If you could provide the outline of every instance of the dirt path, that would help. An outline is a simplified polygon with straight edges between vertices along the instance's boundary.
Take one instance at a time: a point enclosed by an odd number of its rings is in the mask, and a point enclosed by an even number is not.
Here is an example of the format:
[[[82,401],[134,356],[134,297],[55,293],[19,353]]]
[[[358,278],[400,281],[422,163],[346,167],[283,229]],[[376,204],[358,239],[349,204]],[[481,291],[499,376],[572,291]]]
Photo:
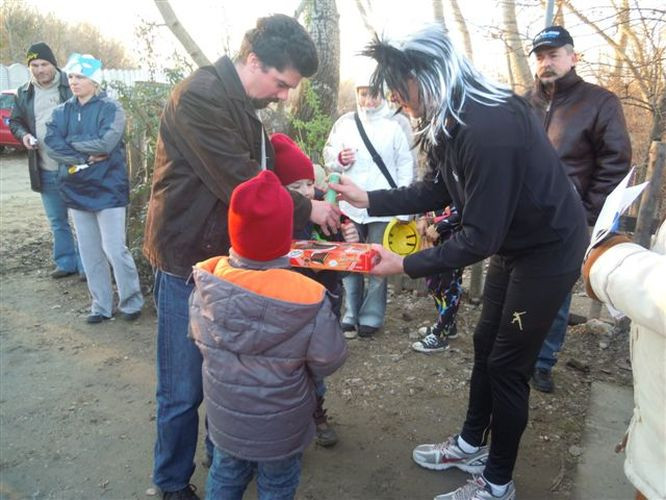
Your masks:
[[[38,195],[29,191],[24,156],[3,154],[0,163],[0,499],[121,499],[144,498],[150,481],[154,432],[154,355],[155,315],[149,304],[136,324],[113,320],[100,325],[88,325],[83,322],[89,306],[86,285],[74,278],[55,281],[48,276],[51,269],[49,233]],[[459,429],[465,410],[471,364],[471,333],[479,310],[463,305],[459,325],[460,337],[448,352],[427,356],[411,351],[409,333],[434,319],[430,300],[407,293],[391,297],[386,329],[375,340],[351,340],[349,361],[329,382],[327,405],[341,439],[336,448],[324,449],[312,445],[307,451],[298,499],[427,499],[463,483],[467,477],[459,472],[435,473],[418,468],[411,460],[411,450],[416,444],[440,440]],[[626,355],[613,341],[604,350],[599,347],[600,338],[580,329],[570,334],[568,358],[563,358],[556,372],[559,391],[552,397],[532,392],[530,424],[524,436],[515,476],[520,499],[568,499],[592,378],[628,383],[627,373],[615,364]],[[566,368],[566,360],[573,358],[590,368],[588,374]],[[206,471],[198,466],[192,481],[203,493]],[[256,498],[252,490],[245,498]]]

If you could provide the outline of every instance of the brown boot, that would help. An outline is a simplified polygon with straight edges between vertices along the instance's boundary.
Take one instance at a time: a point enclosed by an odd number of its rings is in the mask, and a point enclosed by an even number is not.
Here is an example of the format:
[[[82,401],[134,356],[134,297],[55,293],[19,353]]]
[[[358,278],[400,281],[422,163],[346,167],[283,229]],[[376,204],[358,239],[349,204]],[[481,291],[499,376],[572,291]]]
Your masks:
[[[331,447],[335,445],[338,440],[336,431],[328,424],[327,411],[323,408],[324,401],[324,397],[317,397],[317,406],[313,416],[316,426],[316,443],[323,447]]]

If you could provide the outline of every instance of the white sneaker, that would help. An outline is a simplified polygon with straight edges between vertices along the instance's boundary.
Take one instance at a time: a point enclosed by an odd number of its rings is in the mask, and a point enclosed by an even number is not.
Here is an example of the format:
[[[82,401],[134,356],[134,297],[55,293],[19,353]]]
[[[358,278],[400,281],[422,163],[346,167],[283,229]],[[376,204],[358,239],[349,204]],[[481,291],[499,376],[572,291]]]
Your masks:
[[[436,496],[433,500],[515,500],[516,495],[515,488],[513,481],[509,482],[503,495],[497,496],[493,495],[491,487],[481,475],[472,477],[473,479],[468,480],[467,484],[451,492]]]
[[[357,330],[356,326],[351,324],[342,322],[341,324],[341,328],[343,332],[344,337],[347,339],[353,339],[357,337]]]
[[[485,467],[488,457],[489,450],[488,446],[481,446],[478,451],[471,453],[466,453],[458,446],[457,441],[458,435],[447,438],[445,442],[437,444],[425,444],[417,446],[413,451],[413,460],[422,467],[433,470],[444,470],[454,467],[472,474],[481,474]]]

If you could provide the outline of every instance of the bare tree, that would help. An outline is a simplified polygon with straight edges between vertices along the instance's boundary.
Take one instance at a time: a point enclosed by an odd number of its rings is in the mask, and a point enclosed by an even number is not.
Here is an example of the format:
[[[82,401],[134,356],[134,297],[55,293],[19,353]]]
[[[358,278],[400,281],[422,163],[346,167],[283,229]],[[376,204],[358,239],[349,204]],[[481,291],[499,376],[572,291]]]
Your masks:
[[[51,47],[59,63],[64,64],[71,52],[81,52],[84,47],[86,52],[91,54],[103,61],[105,68],[126,68],[131,67],[136,63],[128,57],[122,44],[110,38],[103,36],[96,27],[86,23],[71,24],[58,18],[53,14],[43,14],[34,7],[26,5],[22,2],[6,1],[0,3],[0,63],[9,64],[16,62],[24,62],[28,47],[37,41],[44,41]]]
[[[514,90],[519,93],[524,93],[532,84],[533,80],[533,76],[530,70],[526,53],[521,40],[516,19],[515,0],[502,0],[502,13],[504,29],[504,40],[506,44],[508,53],[510,71],[513,76],[514,82]]]
[[[433,14],[436,21],[442,24],[442,26],[446,27],[446,23],[445,20],[443,7],[442,0],[432,0]]]
[[[167,26],[185,49],[195,63],[199,66],[204,66],[212,64],[195,41],[191,37],[179,20],[176,14],[172,8],[168,0],[153,0]]]
[[[340,48],[339,16],[335,0],[312,0],[306,3],[304,11],[305,24],[315,44],[319,58],[319,67],[317,73],[308,81],[301,85],[292,113],[295,123],[311,123],[306,130],[310,133],[308,138],[303,137],[303,128],[299,129],[292,127],[291,135],[301,139],[301,144],[309,148],[308,154],[316,156],[320,154],[334,117],[337,116],[337,104],[339,84]],[[319,122],[321,127],[315,125]]]
[[[575,6],[572,0],[562,0],[563,4],[573,15],[599,35],[614,51],[615,59],[614,69],[616,74],[621,77],[624,83],[624,92],[618,95],[627,104],[647,110],[652,118],[650,138],[654,140],[663,140],[666,129],[666,41],[663,29],[666,11],[655,9],[643,8],[636,2],[631,9],[627,1],[615,6],[620,31],[626,36],[625,46],[621,35],[619,41],[614,40],[609,33],[609,29],[602,24],[603,18],[598,21],[585,14]],[[617,72],[620,60],[623,71]]]
[[[370,18],[370,14],[372,11],[372,0],[355,0],[355,3],[360,14],[365,27],[371,34],[375,34],[376,30]]]
[[[615,68],[612,75],[613,79],[620,79],[622,75],[625,61],[624,56],[628,45],[630,16],[629,0],[622,0],[621,6],[618,6],[615,1],[612,2],[615,9],[616,8],[619,27],[619,32],[620,36],[618,42],[618,46],[615,50]]]
[[[471,62],[473,59],[473,50],[471,41],[471,37],[464,17],[460,8],[457,0],[449,0],[450,5],[453,12],[457,28],[461,34],[463,38],[464,44],[464,48],[466,55]]]

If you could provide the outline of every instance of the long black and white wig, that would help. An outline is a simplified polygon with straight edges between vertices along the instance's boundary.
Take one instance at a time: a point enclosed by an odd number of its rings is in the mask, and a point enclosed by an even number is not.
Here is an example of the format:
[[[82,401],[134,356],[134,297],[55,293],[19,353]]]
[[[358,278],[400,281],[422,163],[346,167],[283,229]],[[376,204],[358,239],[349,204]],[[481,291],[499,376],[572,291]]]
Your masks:
[[[488,106],[495,106],[505,101],[512,94],[508,88],[488,80],[476,70],[463,54],[454,47],[445,29],[440,24],[432,24],[402,39],[389,39],[376,35],[373,41],[363,50],[362,54],[377,60],[377,68],[372,77],[372,91],[383,95],[385,87],[404,98],[408,96],[408,82],[411,78],[418,84],[419,96],[424,111],[416,130],[417,142],[421,147],[434,146],[442,133],[449,138],[452,121],[464,125],[461,113],[466,100],[470,99]]]

